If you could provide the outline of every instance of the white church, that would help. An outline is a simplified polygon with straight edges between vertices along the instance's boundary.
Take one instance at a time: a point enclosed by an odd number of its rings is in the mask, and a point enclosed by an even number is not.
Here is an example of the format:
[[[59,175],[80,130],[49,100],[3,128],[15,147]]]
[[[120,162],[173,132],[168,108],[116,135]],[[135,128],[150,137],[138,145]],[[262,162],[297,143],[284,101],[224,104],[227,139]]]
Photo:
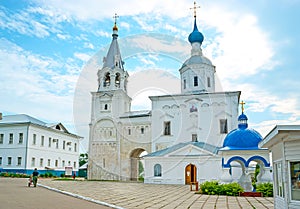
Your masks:
[[[215,78],[216,68],[209,59],[203,55],[201,47],[204,37],[197,27],[196,18],[196,10],[194,10],[194,23],[193,30],[188,37],[191,47],[191,55],[179,69],[181,84],[181,93],[173,95],[149,96],[152,106],[151,110],[143,111],[131,111],[131,99],[127,93],[127,86],[129,75],[125,69],[118,43],[118,28],[115,21],[113,29],[112,41],[106,56],[103,60],[103,66],[97,69],[98,81],[98,89],[92,93],[92,105],[90,126],[88,179],[119,180],[138,180],[138,170],[141,153],[147,151],[147,155],[143,156],[144,164],[144,183],[159,184],[189,184],[193,182],[200,182],[215,180],[222,182],[239,182],[247,190],[251,191],[251,175],[253,175],[256,163],[260,165],[260,173],[258,177],[258,182],[266,182],[271,181],[269,154],[268,149],[258,147],[258,143],[262,140],[261,134],[252,129],[248,128],[247,120],[242,103],[242,111],[239,116],[240,91],[215,92]]]

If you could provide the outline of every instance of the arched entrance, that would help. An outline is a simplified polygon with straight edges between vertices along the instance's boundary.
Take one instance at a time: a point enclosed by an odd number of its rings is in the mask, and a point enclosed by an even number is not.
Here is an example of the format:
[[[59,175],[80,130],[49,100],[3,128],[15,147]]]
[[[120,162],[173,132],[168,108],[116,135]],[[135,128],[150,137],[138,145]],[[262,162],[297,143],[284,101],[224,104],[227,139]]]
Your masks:
[[[130,180],[135,181],[139,181],[139,179],[141,176],[144,170],[144,165],[142,159],[141,161],[141,157],[147,153],[144,149],[140,148],[137,148],[132,151],[130,155]]]
[[[185,184],[190,184],[192,182],[196,182],[197,180],[197,169],[195,165],[194,164],[190,164],[186,166],[185,171]]]

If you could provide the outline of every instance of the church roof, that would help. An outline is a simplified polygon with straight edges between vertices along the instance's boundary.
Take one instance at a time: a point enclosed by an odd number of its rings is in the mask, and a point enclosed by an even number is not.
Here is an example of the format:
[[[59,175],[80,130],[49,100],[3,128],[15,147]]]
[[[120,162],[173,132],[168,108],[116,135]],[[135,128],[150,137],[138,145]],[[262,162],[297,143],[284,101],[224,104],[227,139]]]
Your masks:
[[[120,115],[120,118],[127,118],[138,117],[151,116],[151,111],[149,110],[143,110],[141,111],[132,111],[124,113],[121,117]]]
[[[184,143],[180,143],[164,149],[154,152],[148,154],[142,157],[153,157],[164,156],[182,148],[189,145],[192,145],[207,151],[213,154],[217,154],[219,147],[214,146],[203,142],[186,142]]]
[[[185,65],[186,66],[197,64],[203,64],[201,63],[205,64],[212,65],[212,62],[207,58],[203,56],[199,55],[195,55],[193,56],[192,56],[188,59],[186,60],[182,66],[182,69]]]

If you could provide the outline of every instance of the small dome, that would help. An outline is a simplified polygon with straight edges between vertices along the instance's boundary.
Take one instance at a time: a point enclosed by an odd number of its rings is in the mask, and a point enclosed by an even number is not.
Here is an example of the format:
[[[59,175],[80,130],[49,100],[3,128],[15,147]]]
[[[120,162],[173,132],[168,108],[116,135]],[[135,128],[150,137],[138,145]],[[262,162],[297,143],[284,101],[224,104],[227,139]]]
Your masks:
[[[246,120],[247,121],[248,120],[247,116],[243,113],[238,117],[238,121]]]
[[[113,31],[118,31],[118,26],[117,28],[116,22],[113,27]]]
[[[227,135],[224,141],[222,150],[248,150],[259,149],[258,146],[259,142],[263,140],[262,136],[256,131],[253,129],[248,128],[247,120],[248,120],[247,116],[243,113],[238,117],[239,124],[237,129],[233,130],[229,133]]]
[[[204,39],[204,37],[202,33],[198,31],[197,25],[196,23],[196,19],[195,17],[194,25],[194,29],[192,33],[191,32],[188,38],[188,39],[191,44],[195,42],[199,42],[201,45]]]

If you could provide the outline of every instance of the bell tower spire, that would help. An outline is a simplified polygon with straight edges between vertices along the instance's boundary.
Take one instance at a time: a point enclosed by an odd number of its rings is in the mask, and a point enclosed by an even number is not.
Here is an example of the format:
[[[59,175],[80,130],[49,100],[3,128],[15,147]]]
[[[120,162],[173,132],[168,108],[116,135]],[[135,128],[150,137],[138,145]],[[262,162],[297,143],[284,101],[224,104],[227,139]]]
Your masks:
[[[120,17],[115,13],[114,17],[113,15],[114,21],[114,25],[112,29],[113,30],[112,37],[113,37],[108,51],[106,57],[103,58],[103,65],[102,69],[98,70],[98,91],[106,91],[122,89],[125,92],[127,92],[127,84],[128,74],[124,69],[124,62],[122,59],[120,50],[118,42],[118,34],[117,19]]]

